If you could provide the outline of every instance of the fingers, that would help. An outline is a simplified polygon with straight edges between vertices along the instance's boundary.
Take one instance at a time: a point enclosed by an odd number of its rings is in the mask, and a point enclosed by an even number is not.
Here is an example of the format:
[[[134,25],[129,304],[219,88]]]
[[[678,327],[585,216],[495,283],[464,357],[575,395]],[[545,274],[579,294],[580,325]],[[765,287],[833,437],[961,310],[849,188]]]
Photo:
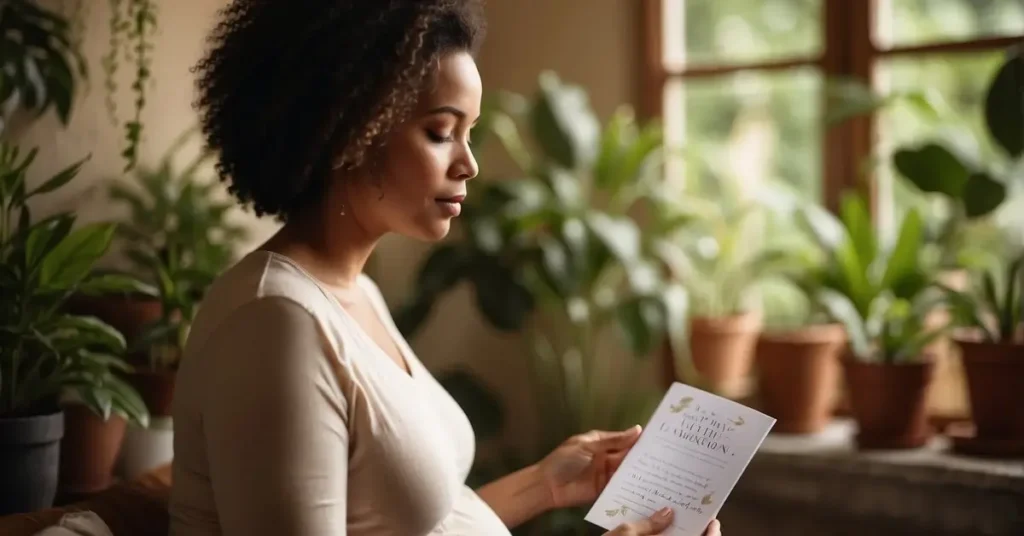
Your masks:
[[[620,450],[630,447],[639,438],[641,427],[637,425],[624,431],[614,432],[595,430],[582,435],[585,444],[591,451],[599,451]]]
[[[704,531],[704,536],[722,536],[721,527],[720,523],[717,519],[713,519],[709,524],[705,532]]]
[[[611,536],[656,536],[667,530],[673,519],[674,513],[671,508],[664,508],[646,519],[635,522],[623,524],[607,535]]]

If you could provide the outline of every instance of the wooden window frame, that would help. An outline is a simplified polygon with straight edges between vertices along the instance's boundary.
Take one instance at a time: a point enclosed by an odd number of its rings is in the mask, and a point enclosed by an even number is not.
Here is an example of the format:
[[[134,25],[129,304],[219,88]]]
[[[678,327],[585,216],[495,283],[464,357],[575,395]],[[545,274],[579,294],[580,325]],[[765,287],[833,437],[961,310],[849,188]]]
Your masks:
[[[823,0],[823,24],[824,50],[819,57],[791,58],[760,62],[674,69],[665,66],[663,47],[663,0],[640,0],[641,17],[642,57],[641,93],[638,107],[642,117],[662,117],[664,89],[667,83],[676,79],[692,79],[712,77],[743,71],[784,71],[807,66],[819,66],[823,76],[858,80],[874,87],[874,69],[879,61],[888,57],[981,52],[1003,49],[1024,41],[1024,36],[994,37],[891,47],[877,47],[873,39],[873,22],[878,0]],[[851,189],[862,189],[871,201],[872,211],[877,215],[878,192],[874,189],[875,181],[861,174],[862,163],[870,157],[874,146],[875,123],[873,114],[851,119],[827,129],[823,137],[823,202],[828,209],[837,210],[842,192]]]

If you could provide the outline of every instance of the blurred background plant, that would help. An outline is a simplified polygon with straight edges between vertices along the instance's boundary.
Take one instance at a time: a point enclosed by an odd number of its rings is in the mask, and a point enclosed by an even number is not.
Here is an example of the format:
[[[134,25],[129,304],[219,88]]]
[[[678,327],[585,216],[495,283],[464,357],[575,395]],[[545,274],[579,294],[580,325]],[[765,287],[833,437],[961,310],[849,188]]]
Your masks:
[[[38,117],[53,108],[62,124],[67,125],[80,82],[85,81],[88,72],[87,65],[74,40],[72,23],[59,11],[51,10],[31,0],[6,0],[0,4],[0,133],[4,132],[14,113],[20,110],[32,112]]]
[[[179,170],[175,164],[180,152],[196,133],[196,128],[189,128],[175,140],[155,167],[139,165],[128,180],[112,180],[109,191],[112,199],[127,206],[130,215],[120,225],[115,244],[121,247],[130,264],[129,272],[155,286],[160,304],[159,318],[149,323],[142,332],[130,340],[130,351],[148,358],[141,366],[154,370],[172,370],[176,368],[192,321],[206,289],[221,272],[235,261],[235,245],[248,236],[247,229],[229,221],[229,211],[234,206],[228,198],[218,199],[220,183],[202,174],[213,155],[205,150]]]

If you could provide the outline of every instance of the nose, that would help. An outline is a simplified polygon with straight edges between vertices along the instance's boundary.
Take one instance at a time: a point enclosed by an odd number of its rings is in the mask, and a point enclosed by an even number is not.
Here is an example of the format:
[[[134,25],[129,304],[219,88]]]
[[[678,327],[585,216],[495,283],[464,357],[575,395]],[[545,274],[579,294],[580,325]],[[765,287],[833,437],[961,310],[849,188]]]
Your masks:
[[[471,149],[468,145],[464,145],[459,155],[453,164],[452,169],[454,177],[460,180],[467,181],[476,177],[479,172],[479,167]]]

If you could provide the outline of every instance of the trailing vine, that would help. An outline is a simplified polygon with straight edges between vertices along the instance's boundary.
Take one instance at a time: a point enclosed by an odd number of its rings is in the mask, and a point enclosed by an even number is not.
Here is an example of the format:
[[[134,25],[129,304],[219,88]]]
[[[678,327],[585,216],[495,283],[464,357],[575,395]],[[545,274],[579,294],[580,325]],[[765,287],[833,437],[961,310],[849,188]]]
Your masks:
[[[127,121],[123,123],[126,145],[121,154],[126,162],[125,171],[129,171],[136,165],[143,132],[142,114],[147,102],[147,85],[151,78],[151,53],[154,47],[152,39],[157,26],[157,11],[155,0],[109,0],[111,13],[109,21],[109,48],[101,63],[105,74],[106,106],[114,125],[121,125],[121,120],[118,116],[117,101],[118,86],[117,77],[122,59],[134,68],[130,89],[134,98],[134,106]]]

